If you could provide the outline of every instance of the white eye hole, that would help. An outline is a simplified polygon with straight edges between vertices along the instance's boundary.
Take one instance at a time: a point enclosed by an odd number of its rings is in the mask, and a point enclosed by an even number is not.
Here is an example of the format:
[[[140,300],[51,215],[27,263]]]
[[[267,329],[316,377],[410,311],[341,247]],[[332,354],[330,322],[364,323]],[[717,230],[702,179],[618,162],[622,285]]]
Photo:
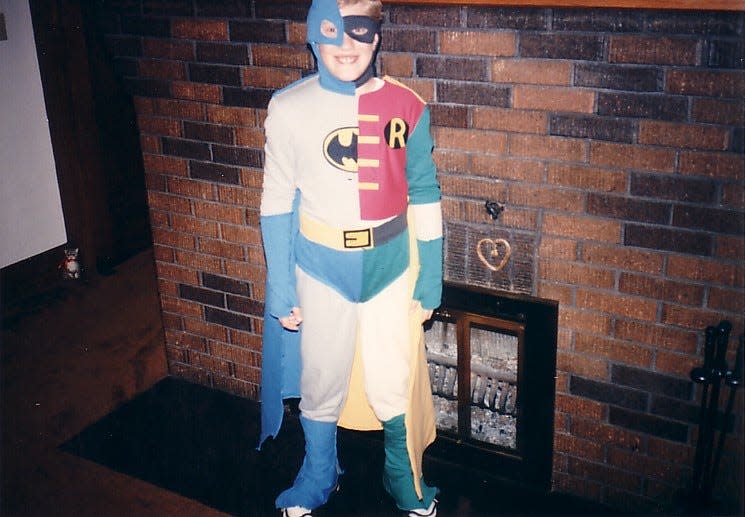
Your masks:
[[[337,34],[337,28],[335,24],[329,20],[323,20],[321,23],[320,32],[324,37],[332,39],[336,38]]]
[[[351,33],[356,36],[363,36],[369,33],[369,29],[365,27],[356,27],[350,30]]]

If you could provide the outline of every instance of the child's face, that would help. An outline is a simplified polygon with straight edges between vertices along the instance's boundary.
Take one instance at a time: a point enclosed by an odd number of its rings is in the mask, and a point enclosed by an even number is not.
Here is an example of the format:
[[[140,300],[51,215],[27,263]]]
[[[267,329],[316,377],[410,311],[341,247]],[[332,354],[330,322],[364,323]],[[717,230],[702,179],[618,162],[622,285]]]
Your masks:
[[[319,55],[329,72],[336,78],[343,81],[355,81],[366,71],[371,61],[378,42],[378,34],[374,36],[371,43],[365,43],[349,36],[345,32],[342,46],[318,44]],[[364,4],[357,4],[344,6],[340,10],[342,16],[366,16]],[[361,26],[353,30],[354,34],[364,39],[365,34],[360,33],[370,29]],[[337,28],[332,25],[321,28],[321,32],[328,31],[344,30],[344,28]],[[323,34],[332,38],[334,34]]]

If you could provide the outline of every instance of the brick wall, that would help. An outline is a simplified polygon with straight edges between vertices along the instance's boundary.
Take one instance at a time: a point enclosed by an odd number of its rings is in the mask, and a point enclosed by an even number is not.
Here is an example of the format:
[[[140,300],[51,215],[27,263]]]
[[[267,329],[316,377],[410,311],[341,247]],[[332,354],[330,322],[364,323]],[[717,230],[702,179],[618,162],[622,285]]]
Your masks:
[[[744,273],[743,126],[745,122],[742,13],[501,8],[448,6],[427,8],[388,6],[379,69],[413,87],[431,103],[446,225],[446,278],[560,301],[553,488],[598,500],[626,510],[671,509],[691,478],[698,392],[688,379],[689,370],[702,362],[703,328],[729,318],[737,335],[743,331]],[[121,0],[99,4],[94,18],[119,77],[133,94],[141,137],[170,371],[199,383],[256,399],[260,372],[264,265],[258,222],[262,167],[262,122],[270,94],[313,69],[313,60],[303,43],[306,2],[254,0],[224,2]],[[742,417],[737,416],[722,469],[717,494],[736,506],[742,477]],[[476,258],[475,246],[482,238],[506,239],[513,253],[506,267],[493,273]],[[487,200],[506,207],[496,221],[483,209]]]

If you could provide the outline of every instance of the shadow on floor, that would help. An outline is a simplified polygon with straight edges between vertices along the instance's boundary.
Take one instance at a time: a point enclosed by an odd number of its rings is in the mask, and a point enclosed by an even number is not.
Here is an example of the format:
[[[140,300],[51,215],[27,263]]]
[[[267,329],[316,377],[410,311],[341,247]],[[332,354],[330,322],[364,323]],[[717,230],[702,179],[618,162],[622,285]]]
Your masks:
[[[259,433],[258,405],[251,401],[174,378],[166,378],[62,445],[63,450],[185,496],[232,515],[245,516],[277,515],[273,501],[279,491],[290,485],[302,459],[302,432],[296,418],[289,416],[279,436],[267,442],[260,452],[256,450]],[[439,515],[477,516],[496,515],[610,515],[606,508],[567,495],[539,493],[451,465],[445,465],[427,457],[424,462],[427,482],[441,488]],[[383,456],[381,439],[377,433],[363,433],[339,430],[339,461],[346,470],[340,481],[341,489],[326,506],[314,513],[319,516],[387,516],[400,514],[382,488],[381,477]]]

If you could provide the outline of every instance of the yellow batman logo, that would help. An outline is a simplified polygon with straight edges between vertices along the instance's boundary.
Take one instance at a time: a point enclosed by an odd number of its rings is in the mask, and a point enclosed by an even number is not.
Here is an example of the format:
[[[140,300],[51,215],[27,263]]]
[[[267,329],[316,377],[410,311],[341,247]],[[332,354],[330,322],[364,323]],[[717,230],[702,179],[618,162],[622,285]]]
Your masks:
[[[343,127],[332,131],[325,139],[323,145],[324,156],[329,163],[335,167],[345,172],[353,173],[358,171],[357,157],[358,155],[357,146],[359,131],[358,127]]]

